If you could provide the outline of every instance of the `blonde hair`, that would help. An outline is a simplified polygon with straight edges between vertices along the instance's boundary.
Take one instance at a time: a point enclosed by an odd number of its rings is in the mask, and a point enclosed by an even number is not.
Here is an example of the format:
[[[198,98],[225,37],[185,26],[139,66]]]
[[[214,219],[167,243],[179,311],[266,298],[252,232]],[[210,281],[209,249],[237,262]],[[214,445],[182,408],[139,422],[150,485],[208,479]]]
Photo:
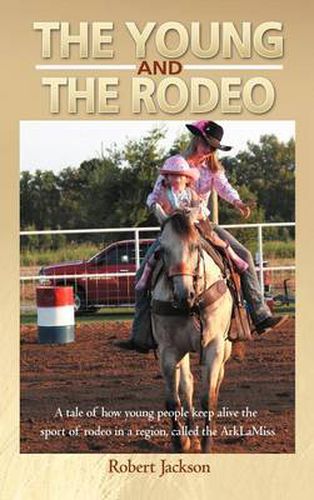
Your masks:
[[[216,153],[216,151],[215,151],[207,158],[206,158],[205,162],[210,170],[215,173],[219,171],[224,171],[224,168],[220,161],[218,159]]]
[[[206,158],[205,162],[208,167],[211,171],[215,173],[219,171],[224,171],[224,168],[220,161],[218,160],[216,152],[216,149],[212,148],[212,153]],[[197,136],[193,136],[185,151],[184,151],[182,155],[187,161],[189,157],[193,157],[196,153],[197,151],[197,147],[200,141],[204,141],[203,140],[202,138]]]

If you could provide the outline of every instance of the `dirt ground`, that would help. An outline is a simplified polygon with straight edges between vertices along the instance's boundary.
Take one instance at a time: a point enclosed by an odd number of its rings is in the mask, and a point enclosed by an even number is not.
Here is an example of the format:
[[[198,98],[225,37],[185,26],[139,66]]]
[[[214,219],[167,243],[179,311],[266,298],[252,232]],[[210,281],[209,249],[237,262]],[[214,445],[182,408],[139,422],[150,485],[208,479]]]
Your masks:
[[[35,325],[23,325],[21,333],[21,453],[171,453],[169,433],[171,425],[166,417],[156,420],[157,411],[164,411],[163,381],[153,353],[147,355],[123,351],[114,346],[114,340],[128,337],[131,323],[127,321],[108,321],[77,324],[75,343],[64,345],[38,345],[37,340],[37,330]],[[217,420],[218,435],[214,442],[214,453],[294,453],[294,424],[295,324],[292,316],[282,330],[254,338],[254,341],[245,344],[245,358],[241,361],[235,356],[228,362],[219,400],[219,409],[230,414]],[[191,356],[195,378],[195,408],[199,410],[200,369],[197,355]],[[152,421],[145,414],[126,418],[124,410],[154,412]],[[104,413],[111,410],[122,412],[113,416]],[[197,418],[197,424],[202,425],[202,420]],[[255,411],[255,417],[248,411]]]

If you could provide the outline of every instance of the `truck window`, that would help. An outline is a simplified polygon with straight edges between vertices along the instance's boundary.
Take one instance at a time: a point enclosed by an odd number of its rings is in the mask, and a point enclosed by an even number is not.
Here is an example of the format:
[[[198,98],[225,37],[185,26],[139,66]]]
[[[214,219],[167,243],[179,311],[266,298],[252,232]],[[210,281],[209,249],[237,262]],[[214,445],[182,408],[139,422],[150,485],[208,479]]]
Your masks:
[[[149,247],[151,246],[152,242],[141,242],[140,245],[140,263],[141,263]],[[134,264],[136,263],[135,250],[135,246],[134,242],[131,246],[131,252],[132,264]]]
[[[105,265],[111,265],[130,264],[135,263],[132,253],[132,245],[134,248],[134,244],[130,243],[131,244],[124,243],[122,244],[118,244],[114,246],[109,250],[103,254],[97,262],[98,264]]]
[[[118,243],[112,247],[107,251],[105,251],[102,255],[98,257],[97,262],[98,265],[110,265],[131,264],[135,265],[136,260],[135,255],[135,242],[131,241],[126,243]],[[140,262],[142,261],[147,251],[151,244],[151,242],[140,242]]]

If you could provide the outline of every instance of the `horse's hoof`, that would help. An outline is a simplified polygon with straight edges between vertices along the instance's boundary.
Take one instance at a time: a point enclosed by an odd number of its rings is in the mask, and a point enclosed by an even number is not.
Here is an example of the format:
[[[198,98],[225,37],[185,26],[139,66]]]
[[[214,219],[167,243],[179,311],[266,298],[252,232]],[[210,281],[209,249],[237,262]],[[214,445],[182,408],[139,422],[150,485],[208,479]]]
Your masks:
[[[189,451],[191,443],[190,442],[190,438],[187,436],[183,436],[179,437],[177,436],[172,439],[172,444],[174,453],[180,453]]]
[[[206,437],[202,439],[202,444],[201,449],[202,447],[202,453],[210,453],[212,452],[213,444],[212,440]]]
[[[246,346],[244,342],[242,341],[238,341],[233,344],[232,355],[235,360],[240,363],[245,359],[246,351]]]
[[[200,453],[202,450],[201,443],[198,437],[194,436],[192,436],[191,438],[190,436],[191,446],[191,450],[192,450],[196,453]]]
[[[188,452],[190,450],[191,446],[191,442],[189,437],[187,436],[183,436],[185,437],[181,438],[182,451],[184,452]]]
[[[175,436],[171,438],[172,444],[172,448],[174,453],[181,453],[182,451],[182,444],[180,438],[177,436]]]

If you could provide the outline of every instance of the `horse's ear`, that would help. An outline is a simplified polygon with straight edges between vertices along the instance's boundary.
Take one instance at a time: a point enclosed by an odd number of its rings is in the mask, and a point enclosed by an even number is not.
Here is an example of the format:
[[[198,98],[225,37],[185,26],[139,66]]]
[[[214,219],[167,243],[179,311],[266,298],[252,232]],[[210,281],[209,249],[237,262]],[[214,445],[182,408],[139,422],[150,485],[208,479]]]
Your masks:
[[[191,223],[191,224],[195,224],[199,220],[200,212],[199,207],[192,207],[194,208],[189,208],[186,212],[188,216]]]

